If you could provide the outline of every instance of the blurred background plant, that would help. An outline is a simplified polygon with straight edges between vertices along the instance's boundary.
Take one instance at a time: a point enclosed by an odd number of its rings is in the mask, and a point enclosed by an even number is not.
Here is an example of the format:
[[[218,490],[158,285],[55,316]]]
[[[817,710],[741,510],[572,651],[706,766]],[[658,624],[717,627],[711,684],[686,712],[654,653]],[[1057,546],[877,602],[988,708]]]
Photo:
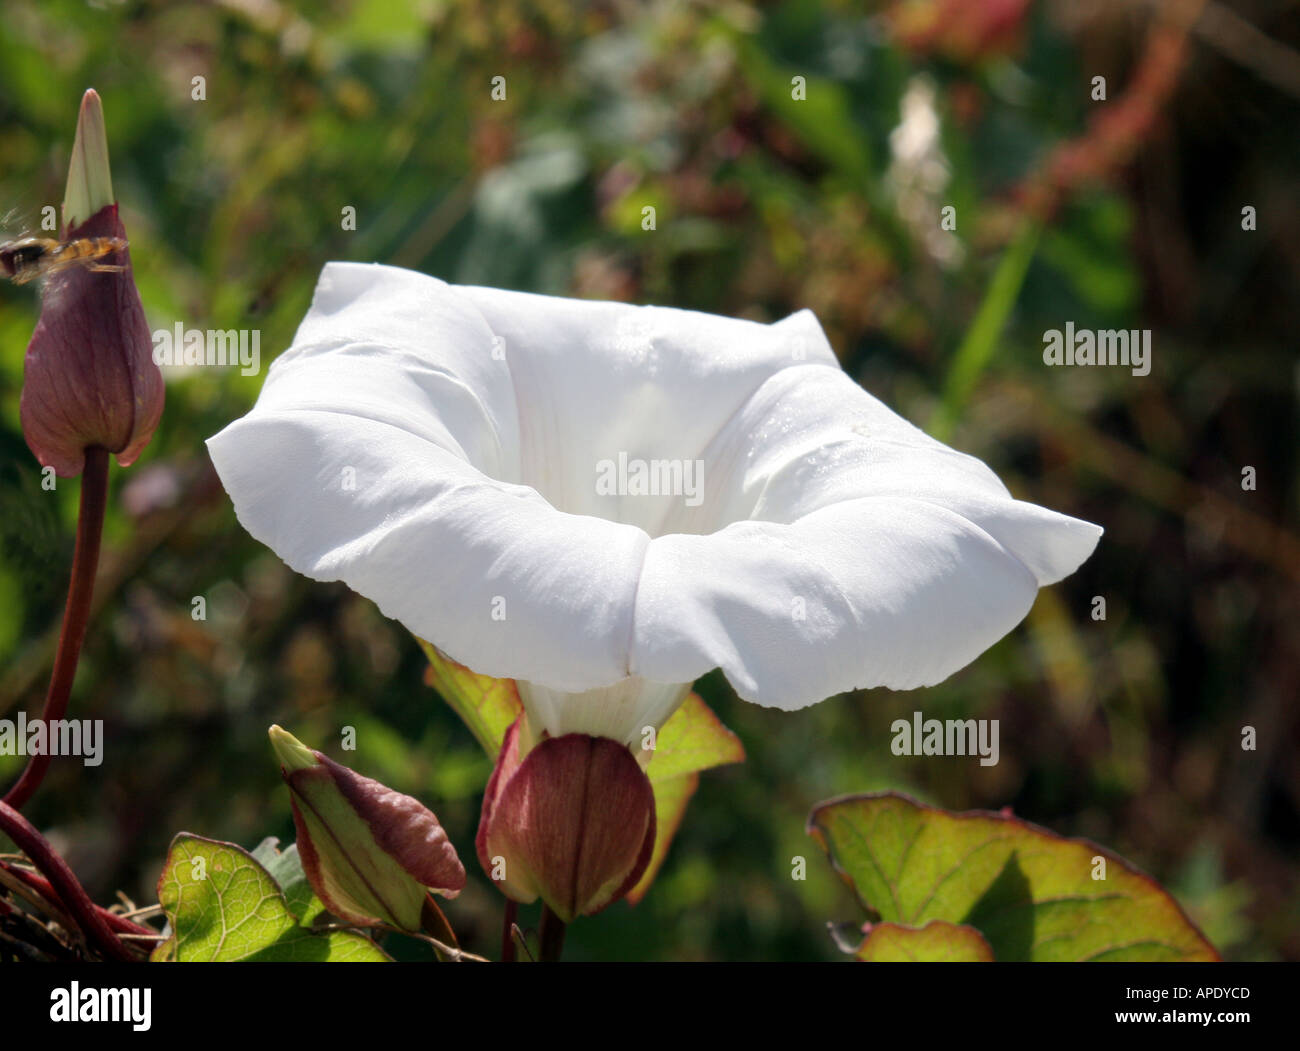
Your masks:
[[[105,100],[114,179],[151,328],[260,328],[264,370],[171,368],[164,422],[138,466],[116,471],[97,601],[70,715],[106,721],[104,765],[57,762],[30,812],[98,899],[150,901],[169,839],[180,828],[253,846],[267,833],[293,839],[288,803],[265,734],[276,721],[357,769],[431,805],[468,859],[489,763],[470,734],[424,683],[419,646],[363,598],[298,577],[243,532],[211,471],[201,442],[252,404],[270,358],[288,345],[324,261],[393,262],[458,282],[680,306],[770,321],[807,306],[818,314],[847,371],[901,414],[994,466],[1016,495],[1105,525],[1107,536],[1080,573],[1043,593],[1023,626],[951,681],[922,693],[863,692],[790,716],[737,702],[716,672],[699,691],[746,743],[748,762],[707,774],[656,887],[636,909],[622,904],[570,931],[568,958],[829,959],[837,955],[823,922],[862,918],[803,830],[810,805],[834,794],[897,787],[949,809],[996,808],[1114,847],[1169,887],[1229,959],[1300,959],[1300,693],[1296,305],[1300,300],[1298,9],[1276,4],[1069,2],[943,0],[690,4],[220,0],[204,4],[6,0],[0,36],[0,203],[34,217],[59,199],[81,90],[93,84]],[[0,288],[0,718],[39,708],[66,584],[78,487],[47,493],[17,424],[22,361],[39,306],[30,289]],[[1042,333],[1069,321],[1081,328],[1152,328],[1152,373],[1043,367]],[[1001,762],[892,756],[890,724],[919,708],[929,717],[1001,719]],[[499,925],[499,899],[473,863],[468,888],[450,911],[464,944],[490,948]],[[23,759],[0,756],[0,778],[11,783]],[[355,726],[357,752],[328,747]],[[1242,727],[1257,728],[1258,750],[1242,751]],[[790,879],[795,856],[808,857],[806,882]]]

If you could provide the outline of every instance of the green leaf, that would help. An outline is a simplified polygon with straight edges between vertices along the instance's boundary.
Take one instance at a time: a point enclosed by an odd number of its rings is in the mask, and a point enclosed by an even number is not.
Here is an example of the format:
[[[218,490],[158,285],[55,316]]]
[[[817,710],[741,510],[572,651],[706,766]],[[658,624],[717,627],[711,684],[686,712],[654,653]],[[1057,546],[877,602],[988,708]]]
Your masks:
[[[1026,221],[999,261],[983,299],[948,370],[942,401],[928,429],[933,436],[941,440],[949,435],[977,381],[992,359],[1002,332],[1019,296],[1025,277],[1038,245],[1041,227],[1037,222]]]
[[[289,911],[298,918],[302,926],[310,927],[318,916],[325,911],[325,906],[315,894],[304,872],[296,842],[283,851],[278,850],[278,837],[267,837],[252,852],[252,857],[261,864],[272,877],[284,895]]]
[[[1079,196],[1051,228],[1045,231],[1039,255],[1040,259],[1063,277],[1085,307],[1119,323],[1136,308],[1140,285],[1131,251],[1133,219],[1126,199],[1111,191],[1095,191]]]
[[[745,755],[740,739],[726,727],[698,695],[692,692],[659,732],[653,757],[646,769],[654,794],[656,813],[656,836],[651,859],[642,877],[627,895],[629,902],[635,905],[644,897],[662,865],[690,800],[698,786],[698,772],[715,766],[744,761]]]
[[[173,935],[153,951],[153,961],[188,962],[272,961],[281,962],[375,962],[389,959],[376,944],[361,934],[346,931],[314,932],[301,926],[274,878],[252,855],[239,846],[180,832],[173,840],[158,886],[159,898]]]
[[[514,680],[493,678],[478,674],[446,657],[435,647],[421,639],[417,639],[429,662],[426,680],[460,716],[492,760],[496,760],[506,731],[521,712],[522,707]]]
[[[756,87],[763,102],[780,116],[788,129],[802,140],[808,149],[831,165],[855,186],[869,188],[875,181],[867,138],[854,120],[847,91],[835,81],[810,75],[806,69],[785,69],[773,62],[755,41],[737,34],[732,37],[740,57],[740,64],[749,81]],[[793,98],[792,79],[796,73],[804,78],[806,91],[803,99]]]
[[[868,962],[992,962],[994,958],[992,950],[983,936],[972,927],[933,919],[922,928],[909,927],[891,923],[875,924],[870,930],[855,954],[858,960]]]
[[[656,736],[654,755],[646,769],[647,775],[653,783],[722,765],[744,761],[745,753],[739,738],[726,727],[698,695],[692,691]]]
[[[627,900],[634,905],[641,901],[650,888],[665,860],[672,840],[684,816],[687,806],[698,786],[698,773],[688,773],[665,779],[651,779],[656,815],[656,833],[651,858],[641,878],[627,894]]]
[[[1216,961],[1219,955],[1161,886],[1118,856],[1085,840],[1064,838],[1008,814],[980,811],[953,813],[921,804],[899,793],[878,793],[827,801],[813,808],[807,827],[864,906],[885,922],[921,928],[934,919],[973,927],[983,935],[998,960],[1071,961],[1106,960],[1151,961]]]

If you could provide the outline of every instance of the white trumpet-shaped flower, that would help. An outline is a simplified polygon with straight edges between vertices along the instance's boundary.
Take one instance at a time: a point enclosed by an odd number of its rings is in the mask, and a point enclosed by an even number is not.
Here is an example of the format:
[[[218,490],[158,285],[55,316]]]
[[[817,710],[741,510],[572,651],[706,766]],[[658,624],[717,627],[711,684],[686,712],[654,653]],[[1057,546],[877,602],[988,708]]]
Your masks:
[[[275,361],[253,411],[208,440],[211,456],[244,526],[296,570],[321,581],[341,580],[450,657],[484,675],[516,679],[534,732],[581,732],[633,742],[647,725],[662,725],[698,677],[719,666],[742,699],[793,710],[856,687],[908,689],[937,683],[973,660],[1026,616],[1038,589],[1071,573],[1095,548],[1101,528],[1013,498],[985,463],[933,440],[865,392],[842,371],[813,314],[804,310],[771,326],[676,309],[576,300],[456,285],[392,267],[335,263],[326,266],[293,346]]]

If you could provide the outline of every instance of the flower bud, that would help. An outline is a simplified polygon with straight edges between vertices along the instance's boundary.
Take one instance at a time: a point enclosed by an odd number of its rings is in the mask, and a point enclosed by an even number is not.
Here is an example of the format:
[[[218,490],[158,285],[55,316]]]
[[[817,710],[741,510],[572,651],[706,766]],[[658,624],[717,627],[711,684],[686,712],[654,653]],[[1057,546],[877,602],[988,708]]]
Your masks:
[[[541,740],[523,758],[519,754],[522,717],[508,731],[485,795],[476,846],[483,869],[499,882],[506,896],[525,904],[539,897],[566,923],[578,916],[595,913],[625,895],[637,882],[649,862],[655,839],[655,804],[651,784],[628,748],[615,740],[576,733]]]
[[[291,793],[298,848],[305,873],[316,894],[331,913],[353,924],[372,925],[379,923],[405,930],[419,930],[428,891],[454,898],[467,882],[464,868],[435,815],[415,799],[362,776],[307,747],[277,725],[268,731]]]
[[[123,245],[96,258],[83,257],[80,263],[53,270],[46,279],[41,315],[26,352],[20,419],[26,441],[38,460],[66,478],[82,473],[85,448],[99,445],[115,454],[122,467],[134,462],[151,438],[161,416],[164,400],[163,377],[152,356],[152,340],[132,274],[126,236],[113,196],[103,115],[98,96],[91,90],[83,98],[70,167],[63,211],[64,243],[94,238],[116,239]],[[121,267],[112,271],[95,270],[93,266]]]

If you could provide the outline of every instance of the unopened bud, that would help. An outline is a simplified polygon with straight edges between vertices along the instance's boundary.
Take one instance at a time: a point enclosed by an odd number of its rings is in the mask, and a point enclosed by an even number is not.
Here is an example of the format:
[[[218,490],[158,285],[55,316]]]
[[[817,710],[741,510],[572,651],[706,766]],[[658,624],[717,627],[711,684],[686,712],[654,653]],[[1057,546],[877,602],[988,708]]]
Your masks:
[[[383,924],[404,930],[419,931],[427,894],[431,891],[453,899],[467,882],[464,868],[434,813],[414,799],[358,774],[306,746],[276,725],[268,731],[290,790],[299,851],[305,873],[314,890],[329,911],[347,922],[365,925]]]
[[[566,924],[577,916],[595,913],[624,896],[644,873],[654,845],[656,824],[653,790],[636,759],[622,742],[578,733],[540,740],[521,760],[519,750],[521,718],[509,729],[486,792],[476,845],[485,872],[502,871],[501,888],[508,897],[526,904],[540,896]]]
[[[38,461],[66,477],[81,474],[87,447],[105,447],[125,467],[136,460],[155,432],[163,409],[165,385],[152,355],[152,340],[132,274],[129,248],[113,195],[102,109],[93,89],[83,97],[64,203],[64,238],[57,250],[42,247],[37,262],[49,262],[40,318],[27,349],[19,414],[24,435]],[[14,277],[14,260],[4,267]]]

